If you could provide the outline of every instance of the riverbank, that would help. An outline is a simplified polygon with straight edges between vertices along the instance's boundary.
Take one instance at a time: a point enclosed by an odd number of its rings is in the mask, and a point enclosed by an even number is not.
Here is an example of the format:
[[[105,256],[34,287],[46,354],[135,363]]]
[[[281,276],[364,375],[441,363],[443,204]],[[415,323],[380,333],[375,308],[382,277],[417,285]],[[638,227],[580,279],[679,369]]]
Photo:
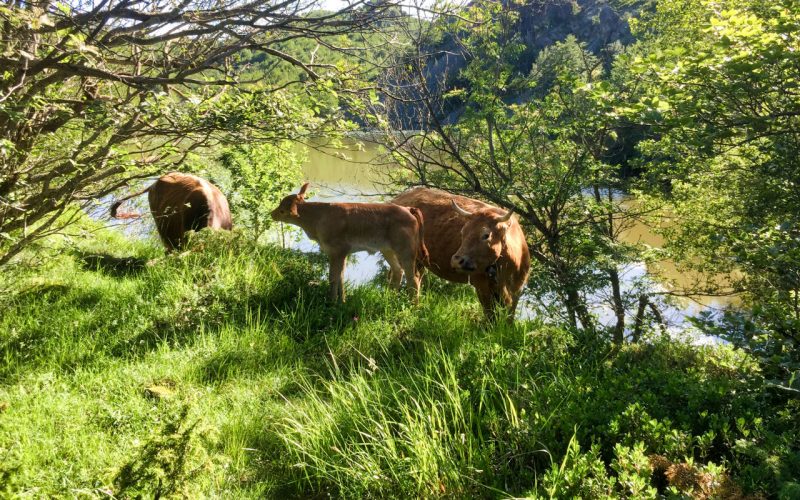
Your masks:
[[[399,166],[386,156],[377,143],[368,141],[366,136],[356,134],[332,140],[320,136],[306,144],[296,144],[295,156],[304,160],[300,166],[303,180],[311,182],[311,200],[325,202],[374,202],[387,200],[399,189],[391,183],[391,174]],[[716,282],[726,277],[711,277],[681,268],[669,259],[662,258],[643,262],[635,262],[620,268],[623,293],[638,288],[643,278],[658,292],[660,313],[668,330],[675,336],[688,336],[696,342],[717,342],[716,338],[705,335],[693,328],[690,318],[704,313],[715,315],[738,303],[736,297],[700,295],[696,291],[709,288],[708,281]],[[665,241],[653,226],[657,221],[632,218],[620,229],[619,236],[622,243],[642,246],[655,250],[650,255],[656,255]],[[380,255],[361,252],[349,257],[345,278],[352,283],[362,285],[371,282],[385,265]],[[276,230],[269,236],[271,242],[305,252],[319,252],[319,246],[299,231],[281,237]],[[599,294],[590,298],[590,306],[603,324],[611,325],[616,319],[608,297]],[[154,232],[151,218],[147,216],[134,220],[127,220],[117,225],[128,235],[143,237]],[[548,306],[526,296],[519,307],[520,317],[530,318]],[[94,216],[101,220],[106,220],[107,207],[106,203]],[[636,202],[632,200],[623,202],[624,208],[635,208]],[[142,204],[140,211],[146,213],[148,208]],[[620,193],[620,200],[626,199],[628,195]]]
[[[93,237],[82,243],[52,242],[25,256],[22,265],[3,277],[0,329],[3,362],[0,372],[0,483],[8,495],[118,497],[166,495],[260,497],[306,497],[315,495],[401,497],[604,496],[647,496],[671,487],[690,495],[712,487],[718,492],[775,493],[797,485],[798,401],[769,393],[753,360],[727,346],[692,346],[653,334],[647,342],[614,351],[603,338],[584,332],[570,332],[540,319],[487,328],[471,290],[428,279],[418,308],[403,295],[371,283],[351,289],[346,306],[327,304],[320,258],[251,243],[242,234],[200,234],[190,252],[165,257],[160,249],[92,226]],[[668,469],[686,471],[685,482],[669,477]]]

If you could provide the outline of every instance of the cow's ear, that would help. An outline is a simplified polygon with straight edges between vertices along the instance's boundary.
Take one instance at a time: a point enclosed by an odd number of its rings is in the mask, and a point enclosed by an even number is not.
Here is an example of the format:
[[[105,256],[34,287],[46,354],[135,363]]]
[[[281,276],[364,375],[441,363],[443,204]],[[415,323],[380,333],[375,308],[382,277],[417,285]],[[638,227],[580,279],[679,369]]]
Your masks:
[[[292,203],[290,209],[290,214],[295,217],[299,217],[299,214],[297,208],[297,202],[295,201],[293,202]]]
[[[308,182],[307,182],[303,184],[298,194],[299,197],[304,198],[308,187],[310,183]]]
[[[497,224],[497,231],[501,236],[505,236],[506,233],[509,227],[509,223],[501,223]]]

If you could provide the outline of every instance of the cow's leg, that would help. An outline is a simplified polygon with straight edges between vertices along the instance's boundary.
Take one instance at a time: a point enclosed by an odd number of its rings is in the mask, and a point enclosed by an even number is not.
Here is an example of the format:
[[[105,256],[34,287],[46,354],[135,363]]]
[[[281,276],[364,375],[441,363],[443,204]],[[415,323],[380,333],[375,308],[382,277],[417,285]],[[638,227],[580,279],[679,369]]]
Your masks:
[[[519,293],[515,294],[509,288],[504,286],[499,291],[499,295],[496,300],[496,304],[502,305],[504,319],[510,324],[514,322],[517,303],[519,299]]]
[[[416,269],[416,257],[415,252],[411,251],[408,255],[404,255],[401,262],[402,267],[406,277],[406,286],[409,294],[414,302],[415,303],[419,303],[420,285],[421,278]]]
[[[184,243],[184,238],[185,228],[183,224],[183,216],[175,211],[174,207],[169,207],[163,213],[152,213],[156,222],[156,227],[161,238],[168,252],[181,248]]]
[[[329,272],[330,292],[329,296],[332,301],[337,301],[344,302],[345,300],[343,283],[346,260],[346,254],[336,253],[329,254]]]
[[[504,288],[499,289],[492,286],[488,280],[478,278],[470,280],[476,291],[479,301],[481,304],[487,319],[491,322],[495,321],[496,317],[497,306],[502,305],[504,309],[508,309],[511,305],[511,297]],[[513,321],[513,312],[509,312],[509,318]]]
[[[508,322],[514,322],[515,314],[522,292],[521,290],[516,293],[511,293],[511,304],[508,313]]]
[[[396,255],[392,250],[384,249],[381,252],[390,268],[388,277],[390,286],[395,289],[399,289],[403,275],[403,269]]]
[[[472,284],[476,291],[480,303],[484,311],[486,318],[490,321],[494,321],[494,302],[492,299],[492,294],[488,283],[472,281]]]
[[[342,267],[339,275],[338,284],[338,291],[339,301],[344,304],[345,300],[344,276],[345,272],[347,254],[342,259]]]

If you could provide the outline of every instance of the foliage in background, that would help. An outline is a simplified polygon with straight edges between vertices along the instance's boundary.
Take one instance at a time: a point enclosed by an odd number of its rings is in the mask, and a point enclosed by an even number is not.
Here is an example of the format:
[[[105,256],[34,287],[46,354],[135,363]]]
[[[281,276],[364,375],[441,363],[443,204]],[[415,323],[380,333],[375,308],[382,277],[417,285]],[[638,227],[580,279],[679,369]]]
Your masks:
[[[636,25],[643,41],[641,55],[630,63],[647,85],[644,101],[631,111],[638,112],[642,106],[656,106],[659,111],[648,119],[658,132],[658,138],[641,144],[646,175],[642,187],[667,204],[676,222],[666,232],[670,254],[688,266],[709,273],[725,273],[733,276],[725,288],[710,292],[742,291],[746,307],[742,312],[732,313],[713,331],[758,354],[771,368],[772,376],[800,395],[800,198],[800,3],[793,1],[710,2],[703,0],[685,0],[677,2],[659,2],[657,11]]]
[[[303,160],[291,143],[285,142],[278,145],[265,144],[232,146],[224,150],[217,160],[230,177],[229,185],[231,194],[230,199],[234,219],[237,224],[251,229],[256,240],[270,227],[272,221],[269,215],[283,197],[298,188],[301,178],[300,166]]]
[[[345,32],[322,39],[303,37],[286,37],[275,44],[276,50],[286,54],[305,54],[315,67],[335,70],[340,79],[350,80],[365,90],[375,90],[375,79],[391,64],[391,53],[406,44],[407,25],[413,19],[397,5],[387,5],[382,17],[362,30],[350,33]],[[245,49],[235,57],[235,65],[241,69],[241,80],[254,87],[278,87],[307,81],[309,77],[302,67],[284,59],[273,57],[262,51]],[[311,106],[317,105],[322,114],[336,109],[340,96],[328,94],[319,96],[307,95]],[[315,17],[332,16],[334,12],[319,10],[308,15]],[[343,98],[341,104],[348,106],[357,105],[354,101]],[[443,5],[436,10],[437,15],[447,15]],[[323,97],[323,103],[314,103],[314,97]],[[406,11],[414,10],[407,6]]]
[[[541,51],[529,74],[518,73],[516,61],[524,52],[515,11],[497,2],[476,2],[456,21],[445,19],[431,27],[414,49],[400,55],[393,93],[405,99],[387,102],[384,125],[390,128],[401,122],[412,101],[423,131],[387,134],[393,141],[392,152],[405,169],[405,180],[482,198],[498,206],[515,210],[528,232],[535,267],[529,283],[540,304],[561,304],[546,314],[563,316],[570,325],[591,329],[598,325],[589,305],[590,296],[602,295],[613,310],[616,321],[611,330],[616,341],[622,342],[630,318],[638,331],[645,315],[633,316],[634,305],[647,295],[648,288],[638,285],[623,291],[619,275],[623,266],[641,258],[636,246],[623,244],[619,237],[635,214],[622,209],[620,191],[626,186],[618,165],[612,164],[621,117],[613,111],[616,104],[629,99],[635,88],[622,78],[613,79],[603,63],[572,36]],[[451,57],[465,60],[458,77],[462,85],[439,96],[435,90],[443,85],[431,82],[427,71],[430,55],[423,49],[428,42],[443,37],[458,38],[459,52]],[[526,100],[515,98],[525,92]]]

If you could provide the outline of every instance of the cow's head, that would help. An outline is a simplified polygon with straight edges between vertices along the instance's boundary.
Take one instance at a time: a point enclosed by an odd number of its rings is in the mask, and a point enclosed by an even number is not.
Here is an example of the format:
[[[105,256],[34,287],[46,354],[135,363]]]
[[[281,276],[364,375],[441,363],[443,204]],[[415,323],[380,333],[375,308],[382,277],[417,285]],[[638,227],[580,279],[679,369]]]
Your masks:
[[[299,215],[297,209],[297,205],[305,202],[305,193],[310,183],[306,182],[302,186],[297,194],[291,194],[284,197],[277,208],[270,213],[273,220],[277,221],[290,223],[299,218]]]
[[[461,231],[461,246],[451,258],[451,265],[455,270],[465,273],[491,273],[494,265],[502,254],[506,234],[513,211],[509,211],[504,214],[499,214],[493,209],[482,209],[474,212],[470,212],[457,205],[455,201],[451,200],[453,209],[467,219]]]

